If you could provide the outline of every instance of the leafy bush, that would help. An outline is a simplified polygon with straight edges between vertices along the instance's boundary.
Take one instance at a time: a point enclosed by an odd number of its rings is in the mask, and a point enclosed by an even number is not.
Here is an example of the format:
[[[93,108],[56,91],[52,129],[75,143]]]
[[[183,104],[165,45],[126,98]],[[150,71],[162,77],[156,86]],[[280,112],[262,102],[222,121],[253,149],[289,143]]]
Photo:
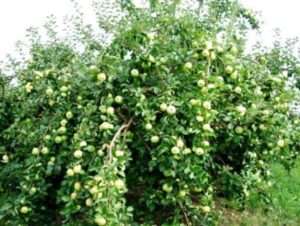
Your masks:
[[[272,186],[266,190],[267,196],[261,196],[264,194],[258,193],[252,193],[246,203],[244,210],[239,212],[235,205],[234,201],[222,200],[223,202],[218,202],[218,208],[224,210],[221,217],[222,225],[227,226],[238,226],[242,225],[246,226],[259,225],[274,225],[278,226],[283,225],[287,225],[294,226],[299,225],[300,221],[299,212],[300,211],[299,202],[300,195],[299,190],[300,183],[299,182],[299,170],[300,165],[299,159],[297,159],[292,169],[288,171],[282,165],[275,163],[271,165],[270,170],[272,174]]]
[[[8,200],[0,206],[0,222],[5,225],[153,225],[215,225],[215,219],[212,213],[216,197],[234,197],[242,201],[247,198],[252,189],[268,187],[269,170],[268,162],[277,159],[289,165],[297,153],[299,132],[295,129],[299,122],[288,114],[289,104],[294,98],[293,89],[286,89],[286,78],[284,73],[272,74],[267,66],[244,52],[245,37],[235,36],[240,31],[243,35],[248,24],[239,12],[234,19],[237,24],[235,28],[220,22],[212,29],[210,15],[200,20],[197,15],[186,13],[180,16],[174,16],[174,8],[166,5],[155,8],[156,13],[138,10],[120,27],[112,43],[106,49],[100,49],[91,41],[85,53],[79,54],[65,43],[35,44],[31,50],[31,60],[22,71],[18,72],[18,84],[10,88],[11,108],[9,116],[1,114],[1,126],[8,116],[14,119],[0,130],[2,160],[0,174],[2,195]],[[224,35],[223,39],[218,38],[220,33]],[[232,1],[232,6],[240,7]]]

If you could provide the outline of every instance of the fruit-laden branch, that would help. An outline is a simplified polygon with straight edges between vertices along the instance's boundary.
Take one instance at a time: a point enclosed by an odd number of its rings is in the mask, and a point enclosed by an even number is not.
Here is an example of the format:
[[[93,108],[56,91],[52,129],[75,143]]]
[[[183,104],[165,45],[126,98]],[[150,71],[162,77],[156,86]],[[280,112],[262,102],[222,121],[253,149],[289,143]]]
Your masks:
[[[114,148],[116,140],[120,137],[121,133],[125,130],[126,132],[128,128],[129,128],[133,121],[133,118],[131,118],[127,123],[122,125],[118,130],[114,136],[112,140],[108,146],[107,146],[109,154],[109,163],[113,162],[112,161],[112,149]]]

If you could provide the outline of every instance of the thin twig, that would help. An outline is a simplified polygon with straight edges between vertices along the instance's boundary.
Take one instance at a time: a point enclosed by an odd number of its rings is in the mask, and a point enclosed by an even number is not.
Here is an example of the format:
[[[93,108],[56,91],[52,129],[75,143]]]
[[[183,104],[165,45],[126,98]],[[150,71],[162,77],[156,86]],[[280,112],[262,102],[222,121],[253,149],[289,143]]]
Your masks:
[[[127,131],[128,127],[129,128],[133,121],[133,118],[131,118],[128,122],[128,123],[122,125],[118,130],[114,136],[112,140],[108,146],[107,149],[108,147],[109,157],[109,162],[113,161],[112,160],[112,150],[115,145],[116,140],[118,139],[121,134],[123,130],[125,130]]]
[[[206,69],[207,77],[210,77],[210,70],[211,64],[211,60],[212,59],[208,58],[208,64]]]
[[[185,211],[182,205],[179,203],[179,205],[184,215],[186,223],[186,225],[191,226],[191,224],[189,220],[188,216]]]

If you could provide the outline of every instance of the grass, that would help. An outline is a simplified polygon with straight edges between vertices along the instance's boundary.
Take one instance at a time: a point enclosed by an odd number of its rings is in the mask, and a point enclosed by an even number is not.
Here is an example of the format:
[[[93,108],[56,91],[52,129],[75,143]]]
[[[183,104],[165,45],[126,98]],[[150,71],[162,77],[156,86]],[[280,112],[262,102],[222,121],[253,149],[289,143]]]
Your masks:
[[[220,221],[221,226],[300,226],[300,158],[296,163],[295,167],[289,172],[284,169],[284,167],[279,164],[274,164],[271,169],[274,179],[274,185],[268,190],[270,197],[268,204],[262,201],[258,195],[254,194],[250,200],[247,209],[241,212],[232,208],[222,208],[223,214]]]

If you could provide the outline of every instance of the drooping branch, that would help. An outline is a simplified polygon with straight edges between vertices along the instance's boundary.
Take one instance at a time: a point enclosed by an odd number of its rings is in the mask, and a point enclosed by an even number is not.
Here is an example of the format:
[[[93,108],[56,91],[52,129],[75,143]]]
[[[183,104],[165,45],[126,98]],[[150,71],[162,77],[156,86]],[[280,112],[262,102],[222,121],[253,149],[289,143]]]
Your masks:
[[[112,160],[112,151],[118,138],[122,135],[120,134],[125,130],[126,132],[128,128],[129,128],[133,121],[133,118],[131,118],[128,122],[122,125],[115,134],[109,145],[107,146],[109,154],[109,161],[111,164]]]

